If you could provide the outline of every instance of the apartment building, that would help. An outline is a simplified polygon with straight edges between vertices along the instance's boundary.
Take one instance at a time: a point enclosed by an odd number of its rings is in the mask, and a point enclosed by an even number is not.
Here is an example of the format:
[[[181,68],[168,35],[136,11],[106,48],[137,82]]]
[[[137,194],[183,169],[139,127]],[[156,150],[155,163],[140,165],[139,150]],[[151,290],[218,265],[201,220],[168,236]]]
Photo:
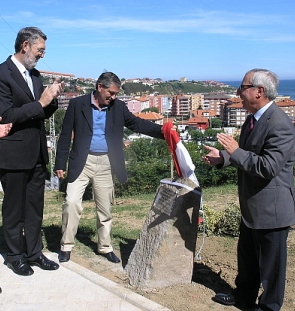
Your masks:
[[[55,72],[51,72],[39,70],[40,74],[45,77],[54,78],[54,79],[57,78],[61,78],[74,79],[75,77],[75,75],[73,74],[68,74]]]
[[[188,97],[181,94],[182,95],[177,95],[173,96],[172,100],[172,104],[171,111],[173,116],[180,117],[187,116],[189,115],[190,107],[189,99]]]
[[[249,114],[249,112],[244,109],[242,105],[242,100],[239,98],[232,98],[223,106],[222,117],[223,124],[226,126],[230,126],[234,127],[241,128],[244,122]],[[282,100],[275,103],[289,116],[293,123],[295,123],[295,101],[293,100],[287,99],[289,100]]]
[[[75,92],[64,92],[66,93],[61,93],[59,97],[58,98],[58,107],[66,110],[68,106],[70,99],[72,99],[79,96],[83,95],[83,93]]]
[[[168,110],[169,106],[168,96],[164,95],[158,95],[156,96],[150,96],[148,97],[149,101],[149,106],[150,108],[154,107],[158,109],[159,113],[161,113],[163,114]]]
[[[221,106],[227,103],[227,102],[230,98],[230,96],[226,94],[221,94],[211,93],[209,94],[205,94],[204,97],[204,103],[202,109],[207,110],[214,111],[214,112],[216,116],[221,118]]]
[[[130,111],[135,114],[136,113],[140,112],[145,109],[149,108],[149,101],[148,97],[144,96],[144,97],[137,98],[133,98],[129,100],[125,100],[127,106]]]
[[[241,128],[244,122],[249,114],[249,112],[243,108],[242,101],[240,98],[231,98],[233,99],[229,99],[226,103],[222,105],[221,114],[222,112],[221,119],[222,121],[224,126]]]
[[[192,94],[186,95],[188,97],[189,101],[190,109],[193,110],[203,109],[204,103],[204,94],[202,93],[196,93]]]
[[[287,99],[283,99],[285,100],[278,101],[277,104],[289,117],[292,121],[294,124],[295,122],[295,101],[293,100]]]

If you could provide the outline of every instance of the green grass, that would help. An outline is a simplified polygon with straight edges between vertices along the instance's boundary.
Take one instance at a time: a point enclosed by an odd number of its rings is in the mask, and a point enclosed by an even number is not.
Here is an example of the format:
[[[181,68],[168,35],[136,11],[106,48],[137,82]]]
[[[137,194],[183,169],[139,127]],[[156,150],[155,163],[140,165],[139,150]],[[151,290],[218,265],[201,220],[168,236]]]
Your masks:
[[[155,194],[142,194],[131,197],[116,198],[115,203],[112,207],[113,222],[112,233],[112,242],[115,249],[117,249],[123,244],[134,244],[140,233],[145,220],[155,198]],[[57,191],[45,191],[45,204],[42,231],[43,239],[45,250],[56,252],[60,250],[61,228],[61,222],[62,204],[64,200],[63,194]],[[92,256],[96,250],[97,238],[95,205],[93,201],[83,201],[83,210],[76,239],[75,252],[83,254],[86,256]],[[218,208],[226,208],[225,201],[231,201],[231,199],[236,197],[237,190],[236,186],[226,185],[225,186],[208,188],[203,189],[203,199],[205,204],[209,204],[211,209]],[[0,247],[6,246],[3,240],[2,226],[1,224],[0,229],[1,242]],[[2,224],[2,216],[0,216],[0,223]],[[0,198],[4,196],[0,193]]]
[[[143,223],[154,199],[154,195],[138,195],[131,198],[119,198],[115,200],[117,202],[112,207],[113,222],[112,235],[112,243],[115,249],[118,249],[122,243],[125,244],[129,241],[135,241],[139,236],[141,229]],[[63,197],[61,200],[58,191],[45,191],[45,202],[43,226],[43,234],[44,244],[49,251],[57,251],[59,248],[59,243],[61,236],[61,216]],[[96,222],[96,210],[94,201],[83,201],[83,210],[81,220],[80,220],[78,232],[76,236],[75,252],[90,256],[96,251],[97,237]]]

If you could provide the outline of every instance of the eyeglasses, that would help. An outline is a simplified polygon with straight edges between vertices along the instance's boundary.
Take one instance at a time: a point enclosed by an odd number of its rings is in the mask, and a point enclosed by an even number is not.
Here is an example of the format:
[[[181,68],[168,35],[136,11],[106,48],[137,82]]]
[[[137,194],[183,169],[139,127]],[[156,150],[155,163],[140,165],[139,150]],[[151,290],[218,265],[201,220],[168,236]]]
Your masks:
[[[33,45],[32,45],[38,52],[40,55],[45,55],[46,51],[45,53],[45,49],[41,48],[37,48]]]
[[[249,85],[245,84],[241,84],[238,89],[238,91],[242,92],[249,88],[254,87],[254,85],[250,84],[252,85],[248,84]]]

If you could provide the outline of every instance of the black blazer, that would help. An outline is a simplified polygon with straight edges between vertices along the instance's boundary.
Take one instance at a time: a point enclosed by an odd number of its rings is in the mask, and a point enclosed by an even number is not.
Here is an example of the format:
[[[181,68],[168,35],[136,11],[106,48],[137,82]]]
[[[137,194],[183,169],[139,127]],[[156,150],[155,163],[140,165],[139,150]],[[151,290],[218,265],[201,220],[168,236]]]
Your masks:
[[[47,107],[43,109],[41,105],[38,101],[43,91],[43,86],[39,71],[35,69],[31,70],[31,75],[34,88],[35,100],[21,73],[9,57],[4,63],[0,64],[0,116],[2,116],[2,123],[8,123],[12,122],[13,126],[8,136],[0,139],[0,168],[5,169],[20,170],[33,168],[36,164],[41,150],[45,163],[48,163],[48,157],[46,135],[44,125],[44,118],[48,118],[54,113],[58,106],[56,99]]]
[[[286,113],[273,102],[256,123],[253,129],[247,138],[248,131],[249,117],[245,122],[242,128],[239,144],[240,147],[230,156],[224,151],[222,151],[225,160],[224,166],[232,164],[238,167],[238,182],[240,206],[244,222],[247,227],[254,229],[271,229],[284,227],[295,224],[295,195],[293,169],[295,154],[295,131],[294,126]]]
[[[66,171],[66,164],[69,156],[68,173],[68,182],[74,182],[82,171],[85,165],[91,142],[93,131],[93,122],[91,102],[91,94],[87,94],[70,100],[68,108],[64,118],[62,131],[58,141],[56,158],[55,163],[55,170],[62,170]],[[120,182],[125,182],[127,179],[123,149],[123,138],[124,126],[137,133],[142,133],[154,137],[164,139],[160,125],[135,117],[128,109],[125,102],[116,99],[108,108],[106,112],[106,139],[108,147],[108,154],[112,169]],[[70,152],[70,147],[72,136],[72,131],[74,135],[72,147]]]

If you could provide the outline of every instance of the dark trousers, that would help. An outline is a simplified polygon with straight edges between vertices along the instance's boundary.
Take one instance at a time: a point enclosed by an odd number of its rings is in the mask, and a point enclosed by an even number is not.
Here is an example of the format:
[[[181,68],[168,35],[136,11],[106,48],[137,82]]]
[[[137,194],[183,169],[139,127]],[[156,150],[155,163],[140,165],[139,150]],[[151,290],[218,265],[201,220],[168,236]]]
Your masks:
[[[44,202],[44,193],[46,168],[44,164],[38,164],[33,169],[21,171],[9,170],[0,169],[0,175],[1,181],[4,192],[3,205],[2,204],[3,227],[4,235],[8,249],[6,257],[6,262],[12,262],[18,260],[23,257],[23,253],[30,260],[36,259],[41,253],[43,247],[41,235],[41,228],[43,216]]]
[[[286,244],[289,231],[289,227],[273,229],[261,229],[257,230],[248,228],[241,220],[240,231],[240,235],[238,245],[238,274],[235,281],[237,287],[234,294],[246,302],[255,302],[258,295],[260,284],[262,284],[263,292],[259,298],[258,310],[269,311],[279,311],[283,303],[285,287],[287,256],[287,246]]]

